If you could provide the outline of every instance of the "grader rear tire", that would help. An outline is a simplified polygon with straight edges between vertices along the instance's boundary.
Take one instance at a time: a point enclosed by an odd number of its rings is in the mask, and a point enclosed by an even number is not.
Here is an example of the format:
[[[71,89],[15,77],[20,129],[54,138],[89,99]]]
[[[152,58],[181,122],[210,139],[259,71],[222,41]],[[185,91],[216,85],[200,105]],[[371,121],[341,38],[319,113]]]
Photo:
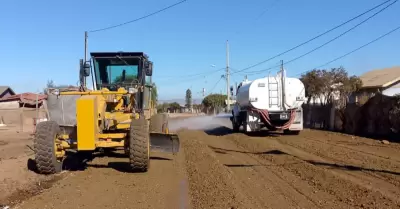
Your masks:
[[[168,115],[164,113],[160,114],[153,115],[150,119],[150,132],[163,133],[165,133],[167,128],[168,128]]]
[[[36,134],[34,140],[35,160],[37,169],[39,173],[44,174],[53,174],[58,173],[62,171],[62,161],[59,161],[56,156],[55,140],[60,130],[59,126],[56,122],[52,121],[43,121],[45,122],[38,123],[36,127]]]
[[[138,119],[132,119],[131,124],[129,138],[129,157],[130,167],[133,172],[147,172],[148,168],[149,168],[150,158],[149,154],[150,150],[149,137],[150,139],[147,122],[143,117]]]

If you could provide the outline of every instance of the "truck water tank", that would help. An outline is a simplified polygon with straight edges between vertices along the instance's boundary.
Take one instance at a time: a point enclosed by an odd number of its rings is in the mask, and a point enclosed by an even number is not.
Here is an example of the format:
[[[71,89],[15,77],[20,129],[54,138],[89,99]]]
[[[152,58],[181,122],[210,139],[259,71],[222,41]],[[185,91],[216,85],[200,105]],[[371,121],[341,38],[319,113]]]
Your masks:
[[[278,75],[277,77],[266,77],[254,80],[255,81],[247,81],[242,82],[240,87],[238,88],[236,97],[237,103],[241,108],[246,108],[250,106],[254,108],[261,109],[265,109],[269,111],[283,111],[282,102],[282,83],[281,79]],[[305,97],[305,93],[304,84],[297,78],[293,78],[285,77],[285,108],[288,109],[301,107],[304,101]]]

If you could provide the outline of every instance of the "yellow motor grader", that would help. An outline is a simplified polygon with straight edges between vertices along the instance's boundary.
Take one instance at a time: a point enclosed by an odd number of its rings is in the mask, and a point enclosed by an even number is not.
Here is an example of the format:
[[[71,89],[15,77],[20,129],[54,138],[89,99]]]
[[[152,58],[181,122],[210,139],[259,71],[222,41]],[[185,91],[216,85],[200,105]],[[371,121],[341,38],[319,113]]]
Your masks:
[[[172,153],[179,152],[179,139],[176,134],[169,133],[168,126],[168,118],[166,114],[156,114],[152,101],[152,81],[153,65],[146,54],[139,52],[98,52],[90,54],[91,59],[88,61],[80,60],[80,75],[81,89],[73,91],[62,91],[56,89],[48,93],[47,104],[48,120],[37,124],[34,141],[35,159],[38,172],[45,174],[51,174],[61,172],[64,159],[70,153],[92,153],[100,150],[111,149],[124,149],[125,153],[129,158],[130,169],[135,172],[145,172],[149,169],[150,157],[150,151],[158,151]],[[86,86],[86,78],[91,77],[94,89],[88,90]]]

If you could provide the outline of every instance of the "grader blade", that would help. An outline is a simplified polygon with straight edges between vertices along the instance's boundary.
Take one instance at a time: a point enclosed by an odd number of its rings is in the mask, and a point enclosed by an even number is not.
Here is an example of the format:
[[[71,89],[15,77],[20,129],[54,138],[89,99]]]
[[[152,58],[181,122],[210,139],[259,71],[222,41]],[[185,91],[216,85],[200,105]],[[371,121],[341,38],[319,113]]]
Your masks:
[[[162,152],[171,153],[175,154],[175,153],[179,152],[180,147],[180,143],[178,135],[174,134],[159,133],[155,133],[154,132],[150,133],[150,147],[151,151],[156,152]]]

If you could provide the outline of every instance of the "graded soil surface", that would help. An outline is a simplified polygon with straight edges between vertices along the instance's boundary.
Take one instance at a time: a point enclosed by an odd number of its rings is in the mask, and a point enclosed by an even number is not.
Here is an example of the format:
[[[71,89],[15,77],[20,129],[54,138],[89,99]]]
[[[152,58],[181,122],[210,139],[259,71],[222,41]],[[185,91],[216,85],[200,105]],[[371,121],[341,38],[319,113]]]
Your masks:
[[[128,159],[120,153],[113,153],[108,156],[100,156],[87,163],[86,167],[77,171],[68,171],[57,176],[57,181],[43,180],[50,185],[37,192],[18,191],[3,200],[0,204],[9,204],[13,208],[29,209],[56,208],[60,209],[73,208],[86,208],[90,209],[111,208],[247,208],[251,209],[268,208],[400,208],[400,144],[383,144],[379,141],[317,130],[305,130],[298,135],[284,135],[277,133],[264,133],[256,134],[232,133],[229,127],[229,119],[225,117],[212,117],[205,116],[172,120],[172,126],[186,128],[178,132],[181,142],[181,151],[177,155],[157,153],[152,153],[151,165],[148,173],[128,173]]]

